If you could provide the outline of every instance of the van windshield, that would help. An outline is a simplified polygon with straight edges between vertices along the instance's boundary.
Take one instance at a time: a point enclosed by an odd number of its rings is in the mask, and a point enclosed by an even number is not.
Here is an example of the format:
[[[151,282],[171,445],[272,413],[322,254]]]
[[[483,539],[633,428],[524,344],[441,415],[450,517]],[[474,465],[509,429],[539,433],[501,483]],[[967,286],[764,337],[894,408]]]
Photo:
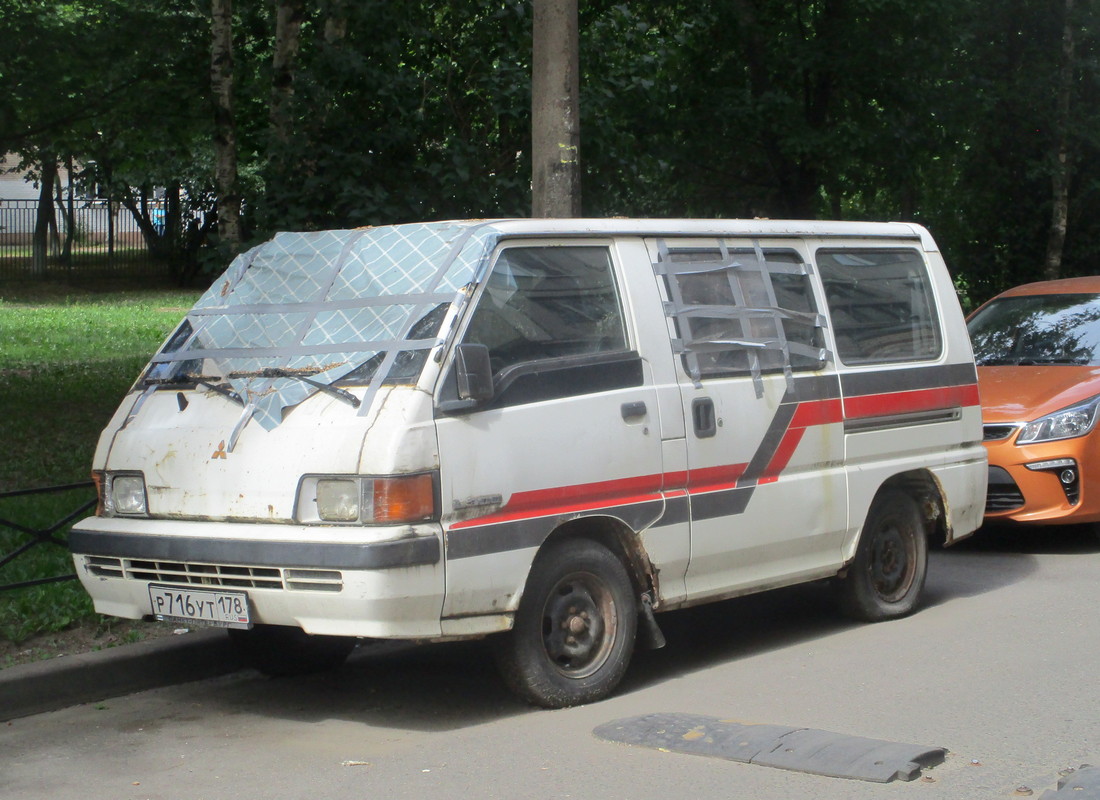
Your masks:
[[[978,312],[968,324],[977,364],[983,366],[1010,365],[1077,365],[1100,366],[1100,294],[1052,294],[1009,297],[993,301]]]
[[[427,223],[341,231],[278,234],[273,240],[242,254],[202,297],[153,360],[139,384],[148,387],[203,384],[244,404],[264,427],[271,430],[282,421],[283,411],[321,390],[359,409],[361,401],[342,387],[416,382],[431,349],[441,343],[441,326],[452,303],[461,302],[498,237],[490,226],[474,223]]]

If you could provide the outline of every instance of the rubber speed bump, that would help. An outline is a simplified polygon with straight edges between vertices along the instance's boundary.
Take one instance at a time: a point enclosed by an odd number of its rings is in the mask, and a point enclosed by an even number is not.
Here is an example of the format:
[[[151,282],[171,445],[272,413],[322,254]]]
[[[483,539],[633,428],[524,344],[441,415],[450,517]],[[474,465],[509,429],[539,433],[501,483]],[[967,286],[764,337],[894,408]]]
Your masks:
[[[1087,765],[1083,765],[1079,769],[1059,780],[1056,791],[1045,791],[1039,800],[1061,800],[1065,797],[1069,800],[1100,800],[1100,768]]]
[[[944,763],[946,748],[891,742],[811,729],[759,724],[743,724],[718,718],[691,714],[659,713],[617,720],[597,727],[593,733],[601,739],[666,751],[705,756],[826,776],[886,783],[896,779],[910,781],[919,776],[921,769]]]

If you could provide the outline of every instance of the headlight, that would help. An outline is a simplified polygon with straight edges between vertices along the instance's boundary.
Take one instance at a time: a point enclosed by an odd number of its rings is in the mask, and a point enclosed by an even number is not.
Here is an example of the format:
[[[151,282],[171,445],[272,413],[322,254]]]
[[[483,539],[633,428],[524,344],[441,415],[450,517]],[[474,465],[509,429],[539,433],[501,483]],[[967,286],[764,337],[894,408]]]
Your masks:
[[[1097,417],[1097,409],[1100,404],[1100,395],[1081,403],[1037,419],[1023,426],[1016,440],[1016,444],[1020,445],[1079,437],[1089,433],[1095,425]]]
[[[143,476],[139,474],[121,474],[109,477],[108,504],[108,510],[118,515],[145,515],[147,511],[146,495]]]
[[[435,473],[422,473],[413,475],[389,476],[355,476],[345,477],[305,476],[300,483],[297,507],[297,517],[301,522],[327,523],[396,524],[421,522],[438,518],[436,480]]]
[[[340,522],[351,522],[359,520],[361,486],[358,480],[328,479],[322,479],[317,481],[316,492],[316,502],[318,515],[322,520]]]

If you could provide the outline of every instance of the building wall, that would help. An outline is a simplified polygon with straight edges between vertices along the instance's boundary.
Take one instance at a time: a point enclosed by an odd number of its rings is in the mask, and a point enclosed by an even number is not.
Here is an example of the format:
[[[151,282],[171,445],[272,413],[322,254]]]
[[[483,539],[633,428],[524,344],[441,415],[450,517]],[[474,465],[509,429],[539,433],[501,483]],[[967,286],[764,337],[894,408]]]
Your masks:
[[[35,228],[39,183],[26,179],[27,171],[17,169],[20,159],[19,154],[7,154],[0,157],[0,245],[24,244],[29,242]],[[116,242],[141,242],[141,237],[130,214],[116,204],[109,212],[104,200],[90,200],[78,196],[74,199],[78,230],[94,239],[106,239],[109,227],[108,216],[113,210]],[[68,170],[62,165],[59,170],[59,176],[63,190],[67,189],[69,178]],[[57,219],[60,230],[64,232],[64,217],[58,212]]]
[[[7,200],[37,200],[39,193],[39,185],[35,182],[26,180],[26,172],[17,169],[20,159],[18,154],[9,153],[0,157],[0,202]],[[62,187],[67,187],[69,178],[67,169],[62,165],[59,172]]]

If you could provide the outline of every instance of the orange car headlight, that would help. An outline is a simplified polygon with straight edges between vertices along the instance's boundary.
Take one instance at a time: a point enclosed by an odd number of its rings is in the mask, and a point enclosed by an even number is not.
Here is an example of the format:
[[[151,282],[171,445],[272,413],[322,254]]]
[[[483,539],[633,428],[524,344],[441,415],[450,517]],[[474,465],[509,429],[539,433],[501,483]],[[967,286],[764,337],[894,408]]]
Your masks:
[[[1021,445],[1080,437],[1089,433],[1096,424],[1098,406],[1100,406],[1100,395],[1082,403],[1076,404],[1025,424],[1016,438],[1016,444]]]

